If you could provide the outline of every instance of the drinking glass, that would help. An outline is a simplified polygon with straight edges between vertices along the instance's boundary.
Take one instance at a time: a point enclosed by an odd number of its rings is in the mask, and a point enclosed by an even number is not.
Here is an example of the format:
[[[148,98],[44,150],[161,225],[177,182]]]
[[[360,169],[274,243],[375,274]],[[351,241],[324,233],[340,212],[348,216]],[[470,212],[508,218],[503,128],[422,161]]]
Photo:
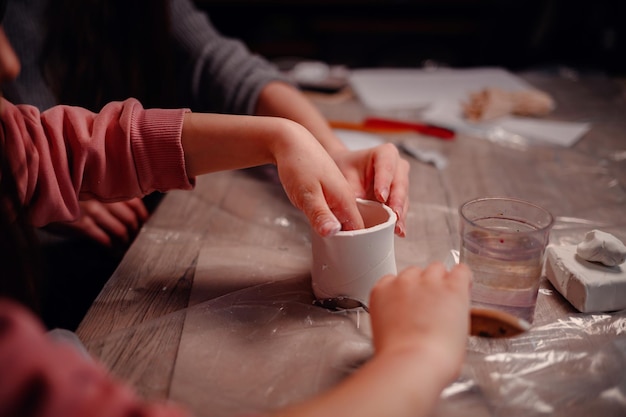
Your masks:
[[[471,294],[472,307],[500,310],[532,323],[536,304],[545,251],[554,219],[549,211],[531,202],[505,197],[490,197],[475,199],[462,204],[459,210],[460,218],[460,261],[468,265],[473,272],[474,277]]]

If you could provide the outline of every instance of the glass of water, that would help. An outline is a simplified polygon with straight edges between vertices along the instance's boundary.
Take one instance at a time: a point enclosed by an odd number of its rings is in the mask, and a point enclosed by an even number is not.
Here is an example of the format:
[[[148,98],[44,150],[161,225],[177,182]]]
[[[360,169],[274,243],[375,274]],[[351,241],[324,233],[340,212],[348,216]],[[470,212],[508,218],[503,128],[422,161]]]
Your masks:
[[[545,251],[554,219],[549,211],[530,202],[512,198],[498,197],[490,197],[471,200],[461,205],[459,210],[460,218],[460,261],[468,265],[474,273],[471,296],[472,308],[494,309],[508,313],[532,324],[536,304]]]

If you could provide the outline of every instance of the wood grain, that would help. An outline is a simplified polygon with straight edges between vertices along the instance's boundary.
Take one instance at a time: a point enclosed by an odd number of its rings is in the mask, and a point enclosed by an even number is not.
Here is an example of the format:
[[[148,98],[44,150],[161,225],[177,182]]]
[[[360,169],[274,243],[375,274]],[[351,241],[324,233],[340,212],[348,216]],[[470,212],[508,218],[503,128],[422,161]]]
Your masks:
[[[145,396],[167,398],[194,282],[194,274],[200,250],[224,257],[224,262],[210,272],[218,275],[195,294],[192,304],[203,302],[254,284],[253,269],[244,262],[237,264],[236,255],[247,256],[255,247],[299,254],[298,266],[309,245],[309,230],[304,216],[290,205],[281,188],[271,177],[272,169],[215,173],[199,178],[195,191],[171,191],[145,226],[83,320],[77,332],[92,354],[105,364],[116,376],[131,383]],[[554,244],[578,242],[590,228],[599,228],[626,240],[626,101],[618,84],[607,78],[592,76],[573,80],[551,74],[525,73],[523,78],[554,96],[559,106],[551,117],[558,120],[589,121],[593,126],[590,132],[571,148],[533,146],[523,149],[496,144],[484,139],[459,134],[454,141],[444,141],[409,133],[382,135],[389,142],[408,140],[425,149],[437,150],[448,158],[448,168],[442,171],[407,156],[411,164],[410,212],[407,217],[407,238],[395,238],[398,268],[414,264],[424,266],[435,260],[444,260],[452,249],[458,249],[458,206],[472,197],[492,195],[511,196],[530,200],[550,210],[557,218],[550,240]],[[546,338],[553,323],[585,320],[544,279],[533,326],[547,330],[540,335]],[[328,119],[357,121],[371,113],[353,98],[337,102],[329,100],[316,102]],[[606,335],[582,336],[582,340],[563,339],[564,346],[579,349],[583,346],[591,352],[600,349],[617,336],[615,332],[607,330]],[[499,346],[489,341],[473,340],[469,347],[470,352],[483,354],[488,349],[521,349],[522,343],[539,342],[525,339]],[[486,367],[475,372],[485,378],[493,369]],[[487,392],[497,392],[497,387],[481,387]],[[225,267],[232,258],[232,268]]]

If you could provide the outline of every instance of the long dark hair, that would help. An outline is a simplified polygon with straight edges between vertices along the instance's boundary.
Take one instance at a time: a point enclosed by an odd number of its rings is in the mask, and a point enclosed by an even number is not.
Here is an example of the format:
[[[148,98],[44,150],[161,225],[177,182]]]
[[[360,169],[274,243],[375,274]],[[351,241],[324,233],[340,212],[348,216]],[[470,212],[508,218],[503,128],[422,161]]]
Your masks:
[[[173,60],[171,39],[169,35],[170,25],[168,0],[49,0],[47,15],[46,39],[42,53],[43,74],[60,103],[85,107],[93,111],[99,111],[103,105],[111,101],[122,100],[132,96],[141,100],[146,107],[166,106],[172,103],[175,95],[173,79]]]

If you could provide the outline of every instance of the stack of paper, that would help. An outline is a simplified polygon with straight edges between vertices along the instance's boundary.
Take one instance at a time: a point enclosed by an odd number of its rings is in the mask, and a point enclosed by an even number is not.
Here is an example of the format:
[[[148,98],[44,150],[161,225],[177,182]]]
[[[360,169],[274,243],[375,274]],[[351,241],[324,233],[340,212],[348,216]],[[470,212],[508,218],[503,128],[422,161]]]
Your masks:
[[[375,110],[384,110],[419,109],[423,121],[452,128],[458,131],[482,136],[497,141],[537,141],[570,147],[590,129],[590,123],[566,122],[542,119],[507,116],[490,122],[474,123],[466,121],[462,115],[462,103],[468,100],[471,93],[487,88],[498,88],[510,91],[523,90],[534,88],[520,78],[502,68],[476,68],[472,69],[438,69],[434,70],[414,69],[359,69],[351,71],[350,84],[364,105]]]

